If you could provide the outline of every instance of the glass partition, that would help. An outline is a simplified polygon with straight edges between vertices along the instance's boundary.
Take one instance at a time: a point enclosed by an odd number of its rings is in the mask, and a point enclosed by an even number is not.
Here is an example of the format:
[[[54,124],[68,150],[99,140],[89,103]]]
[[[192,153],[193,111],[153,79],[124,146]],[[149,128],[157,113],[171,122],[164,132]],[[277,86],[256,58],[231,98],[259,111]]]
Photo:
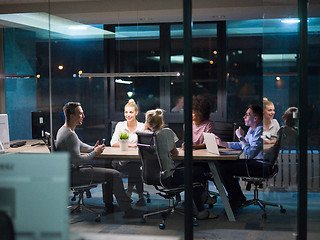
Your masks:
[[[0,34],[2,46],[0,52],[2,59],[0,63],[0,113],[7,113],[9,117],[10,140],[30,140],[34,138],[41,142],[43,130],[51,131],[54,137],[65,121],[62,107],[66,102],[76,101],[82,104],[85,116],[82,125],[76,128],[76,133],[82,141],[91,145],[104,138],[108,146],[113,132],[112,122],[124,121],[124,105],[132,98],[137,102],[140,112],[137,117],[140,122],[144,122],[144,114],[148,109],[161,108],[165,110],[165,123],[177,134],[179,147],[184,140],[183,57],[184,45],[182,15],[182,1],[168,4],[164,7],[141,5],[138,1],[71,1],[46,1],[39,5],[25,2],[24,9],[19,8],[13,9],[14,4],[0,4]],[[207,96],[211,101],[211,120],[233,122],[243,126],[243,116],[249,104],[261,104],[264,96],[274,103],[275,111],[274,117],[281,127],[284,123],[283,116],[288,107],[299,107],[298,43],[299,23],[282,18],[287,11],[290,16],[296,16],[297,3],[275,5],[272,12],[263,0],[253,7],[261,10],[252,13],[252,8],[245,8],[227,0],[229,7],[205,6],[195,1],[194,10],[195,18],[192,32],[193,94]],[[209,210],[220,215],[218,220],[199,221],[200,228],[194,228],[196,238],[212,237],[219,230],[227,230],[221,236],[231,229],[247,231],[258,230],[263,235],[276,231],[283,231],[286,237],[294,235],[297,227],[297,211],[299,161],[308,161],[308,230],[310,234],[318,233],[317,225],[319,218],[319,137],[319,35],[320,22],[318,13],[311,12],[308,22],[308,82],[309,86],[308,95],[308,159],[298,160],[299,148],[282,148],[278,159],[279,169],[277,175],[266,183],[260,194],[263,199],[283,204],[288,211],[284,216],[277,210],[267,209],[271,217],[265,222],[261,220],[257,205],[240,212],[235,223],[230,224],[225,216],[224,207],[220,198],[213,209]],[[90,224],[92,232],[111,232],[131,234],[163,235],[157,225],[162,216],[156,217],[145,225],[139,224],[139,219],[127,221],[122,219],[122,215],[118,212],[104,217],[100,225],[94,223],[93,217],[85,216],[83,223],[78,224],[78,217],[70,214],[70,231],[82,233],[87,231]],[[167,204],[156,192],[153,187],[146,187],[151,195],[151,204],[147,203],[146,210],[162,207]],[[183,217],[177,216],[170,220],[173,226],[167,235],[183,237]],[[116,75],[122,73],[160,73],[179,72],[180,76],[168,76],[154,75],[133,77]],[[103,207],[102,187],[100,186],[92,192],[93,198],[87,201]],[[253,191],[246,191],[245,183],[241,182],[242,190],[248,198],[253,197]],[[40,116],[44,122],[33,122],[33,115]],[[240,14],[231,16],[229,4]],[[218,29],[225,23],[226,37]],[[216,191],[215,185],[209,181],[209,190]],[[310,10],[319,6],[310,0]],[[34,128],[40,129],[40,133],[33,135]],[[95,77],[99,73],[112,75]],[[124,186],[128,187],[128,181],[124,178]],[[213,14],[218,8],[220,16]],[[138,195],[132,196],[136,203]],[[107,167],[113,167],[110,160]],[[90,75],[83,78],[83,73]]]

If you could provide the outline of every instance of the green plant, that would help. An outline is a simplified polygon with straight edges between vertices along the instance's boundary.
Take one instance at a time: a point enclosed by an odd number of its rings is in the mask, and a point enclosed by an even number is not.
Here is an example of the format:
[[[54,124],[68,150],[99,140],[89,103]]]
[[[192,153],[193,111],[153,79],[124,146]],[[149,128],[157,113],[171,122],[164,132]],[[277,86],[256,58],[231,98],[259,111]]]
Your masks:
[[[119,135],[120,140],[126,140],[130,137],[129,136],[127,132],[124,132],[120,133],[120,137]]]

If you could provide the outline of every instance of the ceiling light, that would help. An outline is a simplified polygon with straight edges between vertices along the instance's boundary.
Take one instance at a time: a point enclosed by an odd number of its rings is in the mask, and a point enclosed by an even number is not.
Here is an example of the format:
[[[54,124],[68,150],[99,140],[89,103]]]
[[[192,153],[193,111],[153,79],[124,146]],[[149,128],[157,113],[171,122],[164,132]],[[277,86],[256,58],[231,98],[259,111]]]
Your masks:
[[[295,18],[288,18],[286,19],[282,19],[281,21],[282,23],[291,24],[298,23],[301,21],[299,19]]]
[[[130,73],[83,73],[78,76],[80,77],[121,77],[178,77],[181,75],[180,72],[134,72]]]
[[[69,37],[79,37],[83,36],[90,37],[104,37],[109,36],[114,37],[115,34],[112,32],[88,25],[86,25],[63,18],[48,14],[39,12],[40,13],[26,13],[4,14],[0,14],[0,20],[5,21],[0,23],[4,26],[6,23],[10,26],[14,24],[18,25],[15,27],[31,27],[65,35]]]

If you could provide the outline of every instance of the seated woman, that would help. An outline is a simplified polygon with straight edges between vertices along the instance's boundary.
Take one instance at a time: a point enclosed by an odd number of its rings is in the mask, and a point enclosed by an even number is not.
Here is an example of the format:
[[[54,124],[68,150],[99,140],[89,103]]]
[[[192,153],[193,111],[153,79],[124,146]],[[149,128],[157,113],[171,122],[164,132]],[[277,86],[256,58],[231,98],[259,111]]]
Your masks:
[[[136,131],[144,131],[145,129],[144,124],[137,121],[136,117],[138,114],[138,107],[134,100],[130,99],[124,108],[124,114],[126,121],[120,122],[117,123],[115,130],[110,143],[111,147],[119,147],[120,145],[119,141],[119,137],[122,132],[128,133],[129,137],[129,147],[136,147],[137,142],[137,138]],[[143,194],[144,190],[143,181],[141,176],[141,172],[140,168],[142,163],[136,162],[129,162],[125,160],[113,164],[118,171],[126,173],[128,176],[128,185],[127,194],[131,197],[134,186],[136,186],[136,189],[139,196],[139,200],[134,204],[137,206],[146,206],[145,200]]]
[[[201,149],[206,148],[206,146],[204,142],[204,138],[203,133],[205,132],[209,133],[213,133],[213,129],[214,123],[209,119],[210,115],[211,108],[210,103],[207,98],[199,95],[193,97],[192,123],[193,123],[192,129],[193,139],[193,149]],[[182,146],[184,149],[184,144]]]
[[[193,97],[192,116],[192,131],[193,149],[203,149],[207,147],[204,142],[204,138],[203,133],[213,133],[214,122],[209,119],[211,110],[210,102],[206,97],[199,95]],[[204,203],[209,205],[214,204],[218,201],[216,196],[210,196],[207,191],[206,191],[202,197]],[[201,165],[206,172],[210,172],[210,170],[207,163],[198,163],[195,165]],[[181,147],[184,149],[184,142]]]
[[[173,155],[177,155],[178,151],[176,147],[176,143],[178,139],[176,135],[172,130],[168,128],[164,128],[163,114],[163,110],[158,109],[147,111],[146,115],[146,119],[145,126],[155,133],[158,141],[158,149],[163,169],[166,173],[162,176],[162,181],[166,186],[171,187],[175,187],[184,184],[184,169],[177,169],[173,170],[175,167],[174,162],[171,157]],[[205,188],[203,186],[194,188],[193,193],[193,199],[198,211],[197,217],[199,220],[206,219],[212,219],[218,217],[213,213],[206,210],[201,197]],[[206,181],[204,174],[204,169],[200,166],[193,166],[193,182],[201,182],[205,187]]]
[[[297,133],[297,129],[298,109],[295,107],[289,107],[285,112],[282,118],[284,122],[284,126],[282,126],[279,130],[277,136],[282,139],[280,139],[281,148],[284,149],[295,149],[297,146],[297,137],[298,137]]]
[[[273,102],[269,101],[267,98],[263,98],[263,132],[262,137],[263,139],[263,143],[268,144],[274,144],[276,141],[277,137],[277,133],[280,127],[278,121],[274,118],[275,112],[275,108]]]

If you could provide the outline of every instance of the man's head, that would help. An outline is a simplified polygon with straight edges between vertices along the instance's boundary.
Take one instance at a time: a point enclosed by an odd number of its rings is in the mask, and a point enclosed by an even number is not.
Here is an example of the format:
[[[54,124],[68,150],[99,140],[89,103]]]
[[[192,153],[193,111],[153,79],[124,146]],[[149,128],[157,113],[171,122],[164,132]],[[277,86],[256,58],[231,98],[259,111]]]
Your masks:
[[[86,117],[85,116],[80,103],[76,102],[69,102],[64,105],[63,110],[66,120],[67,123],[73,123],[77,125],[81,125],[82,124],[82,120]]]
[[[263,111],[261,107],[256,105],[250,105],[247,110],[244,116],[243,116],[245,124],[245,126],[248,126],[254,128],[261,123],[261,122],[263,118]]]

